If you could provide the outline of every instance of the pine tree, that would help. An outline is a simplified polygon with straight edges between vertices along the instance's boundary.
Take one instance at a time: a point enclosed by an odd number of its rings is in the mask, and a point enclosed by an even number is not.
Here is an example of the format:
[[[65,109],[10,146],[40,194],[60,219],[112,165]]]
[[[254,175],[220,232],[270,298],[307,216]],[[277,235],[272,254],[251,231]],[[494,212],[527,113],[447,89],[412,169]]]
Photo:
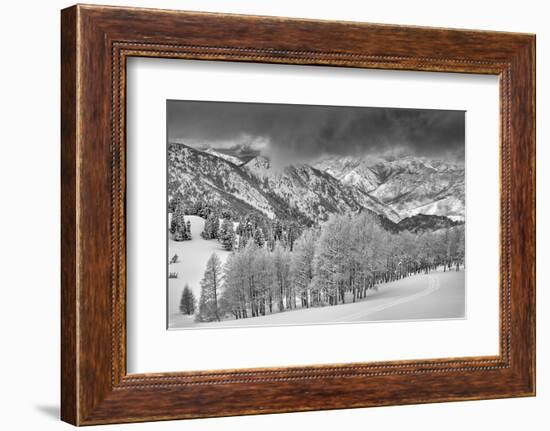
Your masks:
[[[174,210],[171,214],[170,224],[170,228],[169,231],[171,234],[175,234],[176,230],[176,221],[175,212]]]
[[[211,225],[210,219],[211,218],[207,217],[204,224],[203,230],[201,233],[201,237],[206,240],[211,239],[210,234],[211,236],[211,232],[210,223]]]
[[[241,234],[238,237],[237,246],[239,247],[237,247],[239,251],[244,249],[246,247],[248,240],[246,236],[247,235]]]
[[[201,281],[201,294],[199,304],[199,315],[197,316],[197,320],[202,321],[207,321],[220,320],[220,313],[218,303],[218,298],[220,294],[221,281],[222,277],[222,266],[219,257],[213,252],[207,263],[203,278]]]
[[[255,244],[259,247],[263,247],[265,243],[265,237],[263,231],[261,227],[257,227],[254,231],[254,236],[253,234]]]
[[[233,227],[233,223],[229,220],[225,219],[222,224],[219,231],[219,239],[225,249],[229,251],[233,250],[235,243],[235,232]]]
[[[213,210],[206,219],[203,232],[202,231],[201,236],[205,239],[214,239],[218,238],[219,232],[219,218],[217,213]]]
[[[172,214],[171,222],[170,231],[174,236],[174,241],[182,241],[191,239],[190,230],[190,222],[188,219],[186,223],[184,215],[184,209],[182,204],[178,204],[175,210]]]
[[[185,284],[180,303],[180,312],[183,314],[190,315],[194,314],[195,310],[195,304],[196,300],[192,291],[187,284]]]
[[[187,220],[186,225],[186,238],[187,240],[191,240],[192,239],[191,232],[191,225],[190,220]]]
[[[283,232],[283,228],[282,223],[278,220],[277,220],[274,225],[273,232],[273,237],[274,241],[280,241],[282,238]]]
[[[218,239],[221,243],[222,240],[222,237],[227,234],[229,224],[227,219],[223,219],[218,232]]]
[[[294,244],[296,240],[300,235],[300,230],[296,223],[292,222],[291,222],[286,225],[286,236],[285,234],[286,245],[289,249],[292,252],[294,248]]]
[[[266,245],[268,250],[272,252],[275,248],[276,243],[275,236],[274,228],[272,224],[271,224],[267,227],[266,240]]]
[[[182,216],[181,222],[178,222],[177,225],[174,236],[174,240],[177,241],[183,241],[187,239],[186,229],[186,225]]]
[[[177,205],[174,209],[171,214],[170,231],[170,233],[175,234],[177,230],[182,215],[181,212],[181,206]]]

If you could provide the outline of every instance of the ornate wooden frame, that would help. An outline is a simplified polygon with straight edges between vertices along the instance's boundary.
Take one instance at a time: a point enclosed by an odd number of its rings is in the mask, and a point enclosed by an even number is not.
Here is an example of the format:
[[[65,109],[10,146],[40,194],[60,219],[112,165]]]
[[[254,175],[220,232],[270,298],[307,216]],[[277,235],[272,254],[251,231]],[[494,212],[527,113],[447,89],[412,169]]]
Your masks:
[[[61,42],[62,214],[62,376],[61,419],[76,425],[330,409],[535,395],[535,35],[337,22],[79,5],[62,10]],[[343,364],[319,366],[127,375],[125,363],[125,95],[126,58],[136,56],[213,60],[492,74],[500,76],[501,136],[501,210],[500,355],[493,357],[470,357],[415,361]]]

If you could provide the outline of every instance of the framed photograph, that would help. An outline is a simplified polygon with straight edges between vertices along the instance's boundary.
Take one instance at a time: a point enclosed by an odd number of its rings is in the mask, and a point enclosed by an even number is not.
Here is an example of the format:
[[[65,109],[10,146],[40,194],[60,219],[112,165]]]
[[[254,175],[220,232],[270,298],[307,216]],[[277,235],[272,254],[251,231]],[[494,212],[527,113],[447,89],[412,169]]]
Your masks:
[[[62,420],[82,425],[528,396],[535,395],[535,35],[80,5],[62,10],[62,185]]]
[[[447,110],[170,100],[166,107],[167,124],[168,302],[168,329],[181,329],[343,323],[421,319],[465,319],[465,111]]]

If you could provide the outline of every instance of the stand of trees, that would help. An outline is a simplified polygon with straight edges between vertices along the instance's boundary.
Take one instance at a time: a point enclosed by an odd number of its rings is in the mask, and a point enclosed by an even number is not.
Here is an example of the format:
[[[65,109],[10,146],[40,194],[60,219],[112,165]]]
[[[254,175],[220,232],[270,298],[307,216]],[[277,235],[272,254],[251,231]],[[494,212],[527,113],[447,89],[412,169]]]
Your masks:
[[[189,219],[186,221],[184,216],[185,212],[182,204],[178,204],[175,208],[172,214],[170,226],[170,231],[174,236],[174,241],[183,241],[192,239],[191,234],[191,227]]]
[[[280,244],[292,251],[295,243],[301,233],[301,228],[294,222],[282,221],[278,219],[270,220],[265,217],[254,213],[250,213],[241,218],[236,218],[230,213],[226,211],[221,212],[210,209],[206,212],[204,228],[201,237],[206,240],[217,239],[222,244],[225,249],[231,251],[235,249],[242,250],[251,242],[255,243],[259,248],[266,247],[270,252],[275,249],[276,244]]]
[[[292,252],[296,240],[300,237],[304,226],[310,226],[313,222],[296,211],[281,218],[271,219],[258,211],[245,213],[230,207],[225,203],[211,197],[207,194],[199,199],[193,199],[185,198],[179,193],[168,200],[168,212],[175,213],[177,209],[183,214],[198,216],[206,220],[204,230],[200,235],[205,239],[219,239],[221,226],[226,219],[236,224],[236,237],[240,239],[238,247],[243,248],[250,239],[254,239],[258,243],[266,244],[272,252],[276,242],[284,243]]]
[[[459,269],[464,260],[464,225],[459,225],[448,229],[418,234],[408,232],[390,233],[381,226],[378,217],[365,213],[352,216],[333,215],[320,227],[307,229],[299,236],[290,240],[283,235],[284,230],[272,229],[267,241],[258,231],[250,221],[239,230],[239,246],[234,248],[223,269],[223,285],[221,264],[215,254],[209,259],[201,287],[201,295],[198,320],[203,321],[219,320],[229,315],[236,319],[254,317],[296,308],[335,305],[364,298],[368,290],[380,283],[392,281],[415,274],[432,271],[441,266],[446,270]],[[231,230],[224,221],[221,231]]]
[[[302,230],[296,222],[284,221],[278,219],[268,220],[255,214],[248,214],[247,216],[238,220],[236,231],[238,239],[238,248],[241,250],[245,248],[248,243],[252,241],[259,247],[266,247],[269,251],[273,251],[277,242],[293,252],[295,242],[299,237],[302,232]]]

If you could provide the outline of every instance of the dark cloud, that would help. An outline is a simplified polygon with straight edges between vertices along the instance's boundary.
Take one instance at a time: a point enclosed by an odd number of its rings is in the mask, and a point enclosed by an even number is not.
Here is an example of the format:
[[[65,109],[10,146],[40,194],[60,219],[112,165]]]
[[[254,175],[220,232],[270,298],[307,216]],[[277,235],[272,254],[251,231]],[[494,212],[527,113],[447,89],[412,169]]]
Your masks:
[[[463,162],[465,138],[465,111],[329,106],[187,101],[167,101],[168,138],[172,141],[186,142],[192,145],[227,146],[232,144],[267,143],[270,151],[282,159],[295,160],[304,160],[319,156],[324,153],[342,155],[396,153],[445,158]]]

